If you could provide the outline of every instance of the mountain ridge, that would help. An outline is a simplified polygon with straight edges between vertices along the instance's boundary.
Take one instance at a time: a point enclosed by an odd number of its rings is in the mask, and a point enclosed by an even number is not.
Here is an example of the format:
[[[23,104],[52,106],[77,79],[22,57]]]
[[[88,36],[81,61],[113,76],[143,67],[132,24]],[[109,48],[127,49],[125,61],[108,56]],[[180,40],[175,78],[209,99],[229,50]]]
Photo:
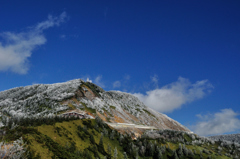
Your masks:
[[[47,84],[39,84],[22,87],[18,87],[0,92],[0,106],[1,118],[15,116],[19,117],[30,116],[58,115],[68,110],[75,109],[84,110],[96,116],[100,116],[104,121],[115,122],[141,124],[149,126],[154,126],[160,129],[167,129],[191,132],[190,130],[176,121],[170,118],[166,115],[158,112],[148,107],[136,97],[128,93],[117,91],[105,91],[100,87],[92,83],[84,81],[80,79],[74,79],[63,83]]]

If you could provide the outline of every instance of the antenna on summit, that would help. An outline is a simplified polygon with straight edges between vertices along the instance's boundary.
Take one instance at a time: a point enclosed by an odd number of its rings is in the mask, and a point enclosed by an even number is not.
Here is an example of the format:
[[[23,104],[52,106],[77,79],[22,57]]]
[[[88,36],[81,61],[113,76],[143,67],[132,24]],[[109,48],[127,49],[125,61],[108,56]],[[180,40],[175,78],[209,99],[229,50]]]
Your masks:
[[[86,82],[92,83],[92,80],[89,80],[89,78],[87,78]]]

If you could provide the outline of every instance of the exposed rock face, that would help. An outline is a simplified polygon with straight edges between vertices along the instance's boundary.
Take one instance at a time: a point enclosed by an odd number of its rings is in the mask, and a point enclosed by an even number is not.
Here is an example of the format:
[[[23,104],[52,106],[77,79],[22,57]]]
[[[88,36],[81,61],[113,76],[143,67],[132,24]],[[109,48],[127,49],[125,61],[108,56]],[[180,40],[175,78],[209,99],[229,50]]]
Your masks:
[[[14,88],[6,91],[0,92],[0,111],[2,116],[38,116],[61,113],[70,109],[80,109],[99,116],[104,120],[110,122],[116,122],[140,124],[151,126],[154,126],[161,129],[170,129],[191,132],[187,128],[170,118],[147,107],[136,97],[130,94],[118,91],[106,91],[94,84],[78,79],[63,83],[49,84],[41,84],[23,87]]]

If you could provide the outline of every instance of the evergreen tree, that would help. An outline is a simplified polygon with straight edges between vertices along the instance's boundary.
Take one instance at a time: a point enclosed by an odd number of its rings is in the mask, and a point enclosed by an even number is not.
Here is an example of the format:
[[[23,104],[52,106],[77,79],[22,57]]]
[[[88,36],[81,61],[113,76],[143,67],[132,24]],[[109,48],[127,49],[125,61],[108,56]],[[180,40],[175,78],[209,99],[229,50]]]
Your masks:
[[[179,158],[177,154],[175,150],[174,155],[174,159],[179,159]]]
[[[210,155],[206,158],[208,159],[212,159],[212,157]]]
[[[111,157],[111,147],[108,143],[107,152]]]
[[[185,146],[184,144],[183,146],[183,154],[184,152],[185,156],[188,156],[188,150]]]
[[[125,152],[122,154],[124,155],[124,159],[128,159],[127,153]]]
[[[147,140],[145,138],[143,141],[143,146],[146,147],[147,147]]]
[[[188,150],[188,155],[192,157],[194,157],[194,155],[191,149]]]
[[[88,129],[87,126],[84,126],[83,129],[84,132],[87,132]]]
[[[3,116],[2,117],[2,122],[5,127],[7,124],[7,117]]]
[[[113,129],[110,135],[110,139],[113,140],[114,139],[115,131]]]
[[[122,145],[123,137],[123,135],[121,133],[119,139],[119,144]]]
[[[103,128],[101,133],[106,137],[108,136],[108,132],[106,128]]]
[[[182,157],[183,155],[182,145],[180,143],[179,145],[179,149],[178,147],[177,153],[179,157]]]
[[[117,159],[117,156],[118,152],[116,147],[115,146],[114,153],[114,159]]]
[[[140,152],[139,150],[141,156],[145,156],[146,148],[143,146],[141,146],[140,148]]]
[[[166,150],[166,146],[164,145],[165,146],[161,146],[161,150],[162,154],[165,154]]]
[[[136,152],[136,154],[135,159],[138,159],[138,152]]]
[[[95,119],[96,123],[100,126],[98,127],[103,127],[104,124],[102,120],[98,115]]]
[[[96,125],[95,123],[94,128],[97,132],[99,132],[99,128],[97,124]]]
[[[160,159],[161,159],[162,155],[161,149],[157,146],[155,150],[155,152],[153,158]]]
[[[95,144],[95,140],[92,134],[90,134],[90,141],[94,146]]]
[[[201,150],[200,153],[200,159],[203,159],[202,152]]]
[[[162,159],[162,153],[160,149],[157,154],[157,159]]]
[[[150,143],[150,149],[149,150],[150,156],[153,156],[155,149],[154,151],[154,146],[150,141],[151,145]]]
[[[103,141],[103,136],[102,134],[100,138],[99,145],[100,147],[104,148]]]

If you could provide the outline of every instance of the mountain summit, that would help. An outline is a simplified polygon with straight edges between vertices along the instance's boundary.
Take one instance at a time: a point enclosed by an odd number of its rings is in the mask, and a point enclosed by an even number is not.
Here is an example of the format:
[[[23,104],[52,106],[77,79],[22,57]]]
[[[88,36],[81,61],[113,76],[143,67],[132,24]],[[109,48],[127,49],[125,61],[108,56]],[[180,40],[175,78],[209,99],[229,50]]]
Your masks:
[[[152,126],[161,129],[169,129],[189,132],[191,131],[176,121],[170,118],[166,115],[155,111],[145,105],[136,97],[130,94],[118,91],[105,91],[100,87],[90,82],[85,82],[81,79],[77,79],[62,83],[48,84],[39,84],[23,87],[19,87],[0,92],[0,107],[1,117],[21,117],[42,116],[57,115],[62,114],[70,110],[80,110],[84,111],[89,115],[93,117],[99,116],[104,121],[112,123],[125,123],[141,125]]]

